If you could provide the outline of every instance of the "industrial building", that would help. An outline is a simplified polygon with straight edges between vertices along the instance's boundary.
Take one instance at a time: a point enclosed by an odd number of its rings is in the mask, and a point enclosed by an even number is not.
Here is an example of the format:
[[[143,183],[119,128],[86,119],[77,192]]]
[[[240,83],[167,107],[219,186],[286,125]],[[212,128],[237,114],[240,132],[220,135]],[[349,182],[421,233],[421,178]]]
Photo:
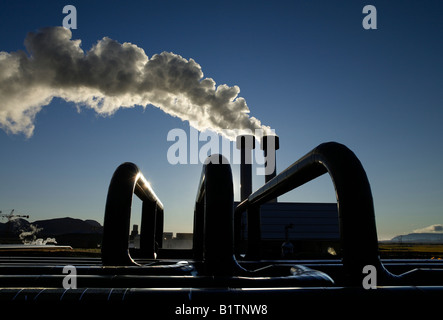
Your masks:
[[[337,203],[303,203],[281,202],[270,202],[261,206],[260,210],[261,232],[261,256],[264,258],[270,258],[274,259],[279,258],[317,258],[330,257],[339,251],[339,231]],[[245,251],[248,237],[247,230],[247,212],[242,216],[241,223],[241,236],[240,238],[241,250]]]
[[[260,254],[261,258],[297,258],[324,257],[339,252],[339,228],[337,203],[300,203],[278,202],[276,198],[260,206],[259,220],[261,237]],[[237,148],[241,150],[240,185],[241,201],[245,200],[252,192],[252,168],[249,159],[252,151],[255,147],[255,137],[249,135],[237,136]],[[263,151],[266,161],[271,160],[273,167],[265,176],[265,183],[271,181],[276,175],[276,152],[279,148],[279,136],[263,136],[260,146]],[[240,235],[238,253],[243,254],[246,250],[246,243],[248,239],[247,226],[249,220],[246,211],[241,218]],[[235,207],[240,203],[235,203]]]

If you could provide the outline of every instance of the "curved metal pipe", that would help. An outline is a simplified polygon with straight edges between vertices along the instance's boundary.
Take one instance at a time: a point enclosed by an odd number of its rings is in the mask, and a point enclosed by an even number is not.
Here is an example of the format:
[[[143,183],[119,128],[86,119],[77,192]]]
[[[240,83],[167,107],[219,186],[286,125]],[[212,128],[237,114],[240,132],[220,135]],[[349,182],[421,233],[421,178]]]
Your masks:
[[[379,258],[378,249],[378,243],[372,195],[370,185],[363,167],[355,154],[344,145],[333,142],[329,142],[318,146],[249,196],[246,200],[240,203],[235,210],[235,214],[239,215],[250,208],[254,208],[268,201],[302,185],[328,172],[335,187],[338,209],[341,246],[345,274],[350,284],[360,286],[365,275],[361,272],[366,264],[376,266],[379,283],[395,280],[396,276],[388,272],[383,266]],[[248,251],[258,251],[258,244],[248,240]],[[240,232],[237,227],[236,232]]]
[[[144,177],[136,165],[129,162],[121,164],[115,171],[109,186],[105,210],[104,224],[101,255],[102,253],[102,261],[104,265],[138,265],[130,256],[128,248],[132,199],[134,193],[138,196],[143,203],[142,218],[141,239],[141,248],[148,257],[153,258],[155,250],[155,241],[160,233],[160,240],[162,236],[163,228],[159,228],[157,220],[161,220],[161,225],[163,222],[163,205],[152,189],[149,183]]]
[[[233,223],[233,204],[234,202],[232,172],[228,160],[220,154],[214,154],[207,158],[203,167],[196,198],[194,224],[194,257],[203,259],[203,273],[209,275],[233,275],[236,270],[242,269],[237,263],[234,256]]]

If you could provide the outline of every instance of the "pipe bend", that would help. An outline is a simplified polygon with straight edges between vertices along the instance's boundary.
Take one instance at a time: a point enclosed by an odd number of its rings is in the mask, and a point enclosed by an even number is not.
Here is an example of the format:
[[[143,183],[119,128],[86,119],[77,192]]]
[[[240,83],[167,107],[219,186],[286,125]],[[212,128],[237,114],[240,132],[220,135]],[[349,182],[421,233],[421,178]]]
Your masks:
[[[365,265],[374,265],[379,272],[382,279],[394,280],[398,277],[391,274],[383,266],[379,258],[378,243],[372,194],[369,182],[365,171],[360,161],[352,151],[342,144],[335,142],[328,142],[319,145],[264,185],[239,204],[235,210],[236,216],[253,206],[258,206],[273,198],[277,197],[306,183],[328,172],[333,183],[337,200],[341,247],[345,272],[350,283],[361,285],[363,277],[362,271]]]
[[[163,205],[153,191],[149,183],[135,164],[130,162],[125,162],[118,166],[111,179],[106,202],[101,254],[103,265],[138,265],[131,257],[129,253],[128,247],[132,201],[134,192],[142,201],[145,208],[149,208],[142,211],[142,220],[144,215],[152,215],[160,217],[163,213]],[[155,236],[155,223],[152,227],[153,231],[146,234]],[[142,230],[142,238],[146,230]],[[146,248],[149,250],[155,250],[152,248]],[[152,204],[147,206],[144,204]]]

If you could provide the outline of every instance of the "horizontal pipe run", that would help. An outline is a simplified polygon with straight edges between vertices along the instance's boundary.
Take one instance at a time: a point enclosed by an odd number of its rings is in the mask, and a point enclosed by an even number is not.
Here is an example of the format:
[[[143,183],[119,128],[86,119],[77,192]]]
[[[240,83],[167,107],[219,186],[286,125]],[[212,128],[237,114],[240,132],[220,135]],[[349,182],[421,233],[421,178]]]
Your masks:
[[[268,306],[268,313],[274,316],[278,310],[282,312],[280,316],[284,317],[293,311],[294,306],[287,301],[334,301],[341,302],[345,300],[382,301],[411,299],[423,301],[436,300],[440,301],[443,294],[443,286],[399,286],[397,287],[380,287],[375,290],[366,290],[362,288],[350,287],[329,287],[257,288],[203,288],[199,289],[186,287],[160,288],[132,288],[128,287],[116,288],[80,288],[76,289],[50,288],[46,287],[40,288],[0,288],[0,301],[19,303],[36,306],[36,302],[47,303],[62,302],[66,304],[72,303],[78,306],[96,306],[101,302],[110,302],[109,306],[120,306],[120,303],[141,302],[143,306],[157,308],[164,305],[168,306],[167,310],[171,313],[184,304],[187,306],[200,301],[205,306],[224,304],[239,304],[248,305],[252,304]],[[84,305],[85,301],[92,304]]]

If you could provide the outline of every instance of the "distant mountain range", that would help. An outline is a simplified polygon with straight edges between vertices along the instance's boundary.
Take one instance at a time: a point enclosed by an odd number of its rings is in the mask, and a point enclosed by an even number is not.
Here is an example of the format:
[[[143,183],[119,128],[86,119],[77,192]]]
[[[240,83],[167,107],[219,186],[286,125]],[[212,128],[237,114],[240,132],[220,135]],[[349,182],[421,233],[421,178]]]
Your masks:
[[[8,233],[19,234],[22,232],[30,232],[35,231],[37,236],[53,236],[72,233],[103,233],[103,228],[100,223],[94,220],[84,220],[67,217],[64,218],[59,218],[43,220],[39,220],[32,222],[20,218],[9,221],[5,223],[0,223],[0,233]],[[37,230],[33,229],[37,227]]]
[[[43,235],[50,235],[54,236],[62,234],[77,233],[90,233],[94,234],[103,232],[103,228],[100,223],[94,220],[84,220],[66,217],[67,218],[58,218],[46,220],[39,220],[31,223],[39,228],[42,228],[41,233]]]
[[[43,220],[39,220],[32,222],[19,218],[0,224],[0,243],[23,242],[31,242],[37,239],[51,239],[55,240],[57,244],[64,245],[70,245],[74,247],[96,247],[100,244],[103,231],[103,226],[98,222],[94,220],[84,220],[68,217],[63,218],[59,218]]]
[[[3,223],[0,222],[0,240],[11,240],[15,239],[18,242],[33,240],[40,238],[55,238],[57,244],[70,245],[77,247],[96,247],[100,244],[103,231],[103,226],[97,221],[88,219],[84,220],[68,217],[63,218],[58,218],[43,220],[39,220],[32,222],[19,218]],[[396,236],[390,240],[382,242],[401,243],[418,243],[443,244],[443,232],[421,233],[414,232],[409,234]]]
[[[411,234],[401,235],[397,236],[391,239],[389,242],[402,243],[421,243],[436,244],[440,243],[443,244],[443,233],[409,233]]]

